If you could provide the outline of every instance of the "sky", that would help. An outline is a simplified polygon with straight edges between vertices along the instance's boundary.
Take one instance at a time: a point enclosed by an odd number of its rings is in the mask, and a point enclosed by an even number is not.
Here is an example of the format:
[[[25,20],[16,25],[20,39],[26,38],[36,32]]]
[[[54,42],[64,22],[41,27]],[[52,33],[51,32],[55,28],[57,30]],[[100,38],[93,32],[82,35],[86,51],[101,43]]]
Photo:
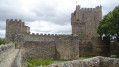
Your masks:
[[[82,9],[83,8],[95,8],[97,6],[101,5],[102,7],[103,16],[107,14],[108,12],[113,10],[115,6],[119,5],[119,0],[0,0],[0,37],[4,38],[5,37],[6,25],[6,19],[20,19],[25,22],[26,25],[30,27],[31,33],[36,33],[57,34],[71,34],[72,32],[71,24],[70,20],[71,16],[71,13],[75,11],[76,5],[80,5]]]

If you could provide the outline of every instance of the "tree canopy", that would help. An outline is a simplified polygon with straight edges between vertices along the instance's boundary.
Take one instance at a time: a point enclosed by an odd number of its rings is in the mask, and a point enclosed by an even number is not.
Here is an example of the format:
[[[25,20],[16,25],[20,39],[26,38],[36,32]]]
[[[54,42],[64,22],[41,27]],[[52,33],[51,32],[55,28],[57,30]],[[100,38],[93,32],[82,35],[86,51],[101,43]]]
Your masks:
[[[102,20],[100,20],[99,26],[97,30],[97,32],[101,37],[104,33],[107,37],[108,36],[112,35],[117,37],[118,39],[119,37],[119,6],[116,6],[113,11],[110,11],[107,15],[106,14]]]

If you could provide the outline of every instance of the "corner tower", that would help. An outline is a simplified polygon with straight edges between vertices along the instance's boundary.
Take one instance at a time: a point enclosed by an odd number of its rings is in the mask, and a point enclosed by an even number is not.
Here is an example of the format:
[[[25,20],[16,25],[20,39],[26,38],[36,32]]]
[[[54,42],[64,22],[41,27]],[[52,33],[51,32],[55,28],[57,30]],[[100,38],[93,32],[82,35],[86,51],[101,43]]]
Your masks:
[[[7,19],[6,22],[6,34],[5,39],[6,43],[13,42],[14,42],[15,36],[17,34],[23,34],[30,33],[30,27],[24,25],[24,24],[25,23],[20,20],[14,19],[16,20],[11,19]]]
[[[77,4],[76,9],[71,15],[71,20],[72,30],[72,34],[75,35],[80,36],[78,37],[82,40],[89,40],[93,37],[97,37],[98,36],[97,32],[97,28],[99,25],[99,20],[103,19],[102,18],[102,7],[100,6],[98,6],[94,8],[80,8],[79,4],[78,6]]]

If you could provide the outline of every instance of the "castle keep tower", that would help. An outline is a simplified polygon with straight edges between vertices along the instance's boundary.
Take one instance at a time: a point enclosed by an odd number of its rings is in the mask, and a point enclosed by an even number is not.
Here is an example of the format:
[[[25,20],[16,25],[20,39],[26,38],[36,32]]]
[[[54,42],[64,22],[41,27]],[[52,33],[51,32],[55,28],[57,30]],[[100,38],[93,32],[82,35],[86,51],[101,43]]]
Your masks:
[[[72,34],[75,35],[80,36],[78,37],[82,40],[89,40],[93,37],[97,37],[98,36],[97,32],[97,28],[99,24],[99,20],[103,19],[102,18],[102,7],[100,6],[95,7],[97,8],[80,8],[79,4],[78,6],[77,4],[76,9],[74,12],[74,13],[71,14],[71,20],[72,30]]]
[[[5,36],[6,43],[13,42],[14,42],[15,35],[18,34],[29,34],[30,32],[30,27],[24,25],[24,24],[25,23],[20,20],[14,19],[16,20],[11,19],[7,19],[6,22],[6,38]]]

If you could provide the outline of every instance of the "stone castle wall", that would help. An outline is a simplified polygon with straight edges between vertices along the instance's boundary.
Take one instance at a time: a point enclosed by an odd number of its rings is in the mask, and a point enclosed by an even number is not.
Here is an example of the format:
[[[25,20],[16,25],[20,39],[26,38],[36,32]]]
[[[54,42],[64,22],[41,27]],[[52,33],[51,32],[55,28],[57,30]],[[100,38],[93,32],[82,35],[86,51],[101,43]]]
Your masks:
[[[38,66],[41,67],[119,67],[119,59],[118,58],[114,58],[104,57],[99,56],[95,57],[83,60],[76,60],[63,63],[54,64],[46,66]]]
[[[29,58],[48,58],[55,59],[55,42],[46,42],[32,41],[26,41],[23,45],[22,52],[22,56],[24,61],[28,59]]]
[[[26,35],[24,36],[24,40],[27,41],[47,41],[45,42],[55,41],[55,39],[57,35],[58,34],[40,34],[36,33],[38,34],[33,33],[32,34]]]
[[[63,59],[67,60],[78,59],[79,55],[79,47],[78,49],[79,42],[77,38],[79,38],[77,36],[67,35],[60,35],[62,36],[57,36],[56,40],[55,38],[56,48],[56,59],[60,59],[65,60]]]
[[[79,47],[79,55],[80,57],[85,56],[109,56],[110,54],[110,45],[108,40],[107,42],[108,39],[107,38],[103,38],[103,41],[102,38],[98,37],[96,38],[92,38],[91,41],[87,42],[80,42]]]
[[[64,60],[68,59],[66,60],[78,59],[79,55],[79,54],[78,50],[79,52],[78,44],[79,44],[76,38],[78,37],[74,37],[71,35],[57,35],[52,37],[54,38],[48,41],[47,42],[47,38],[45,41],[44,39],[50,36],[51,38],[51,35],[42,35],[42,38],[43,40],[35,39],[37,40],[33,41],[30,39],[24,42],[23,46],[22,47],[22,51],[23,55],[22,53],[24,59],[29,58],[44,58],[48,57],[54,59],[64,59],[62,60],[66,59]],[[41,35],[39,35],[40,36],[41,38]]]

